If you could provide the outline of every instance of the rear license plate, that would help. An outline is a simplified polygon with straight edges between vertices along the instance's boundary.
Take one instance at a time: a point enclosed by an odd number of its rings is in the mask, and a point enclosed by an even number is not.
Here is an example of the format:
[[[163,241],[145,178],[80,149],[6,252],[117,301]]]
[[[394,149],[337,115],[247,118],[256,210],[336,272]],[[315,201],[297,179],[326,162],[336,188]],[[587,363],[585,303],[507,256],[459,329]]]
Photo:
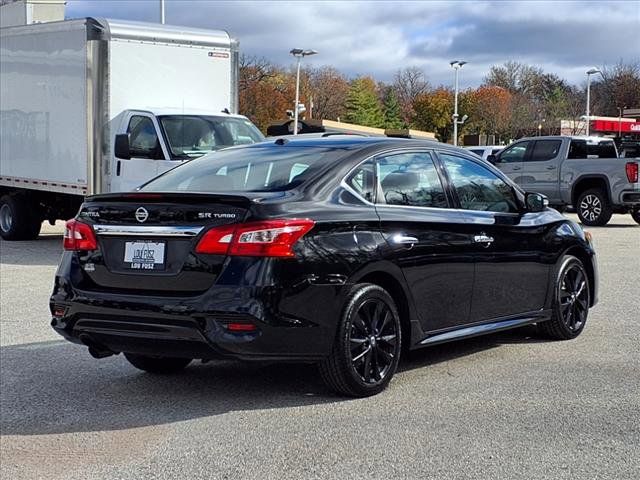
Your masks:
[[[160,270],[164,269],[165,253],[165,242],[141,241],[125,242],[124,262],[126,267],[133,269],[148,270]]]

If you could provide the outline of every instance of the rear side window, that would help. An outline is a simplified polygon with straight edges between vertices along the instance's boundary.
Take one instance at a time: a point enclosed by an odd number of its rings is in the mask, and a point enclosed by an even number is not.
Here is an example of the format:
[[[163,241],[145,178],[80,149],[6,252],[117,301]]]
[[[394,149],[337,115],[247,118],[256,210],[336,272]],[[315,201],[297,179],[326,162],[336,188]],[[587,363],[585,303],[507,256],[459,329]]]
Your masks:
[[[613,141],[604,141],[606,142],[587,143],[587,158],[616,158],[617,154],[615,146]]]
[[[363,198],[370,202],[374,202],[375,171],[375,164],[373,160],[368,160],[357,168],[347,179],[346,183]]]
[[[145,191],[182,191],[205,192],[239,192],[260,191],[264,192],[283,191],[294,189],[316,174],[322,168],[348,154],[348,152],[329,148],[309,147],[264,146],[222,150],[187,162],[169,171],[146,184],[141,189]]]
[[[535,142],[531,156],[526,160],[531,161],[547,161],[557,157],[559,151],[561,146],[561,140],[539,140]]]
[[[426,153],[411,153],[392,155],[378,158],[379,178],[384,201],[379,203],[385,203],[391,205],[399,205],[444,208],[448,207],[447,199],[438,174],[430,154]]]

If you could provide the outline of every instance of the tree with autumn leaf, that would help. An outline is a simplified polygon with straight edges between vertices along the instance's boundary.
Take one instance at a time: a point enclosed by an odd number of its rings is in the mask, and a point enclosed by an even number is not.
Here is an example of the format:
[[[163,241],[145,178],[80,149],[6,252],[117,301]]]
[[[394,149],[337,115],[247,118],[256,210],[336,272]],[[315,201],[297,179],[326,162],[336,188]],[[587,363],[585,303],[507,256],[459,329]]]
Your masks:
[[[468,114],[473,125],[476,129],[478,133],[483,133],[489,135],[496,135],[497,142],[508,133],[511,120],[512,96],[511,92],[505,88],[496,86],[483,86],[469,93],[473,98],[469,106],[470,110]]]
[[[443,87],[440,87],[432,91],[420,94],[416,98],[413,103],[414,117],[413,122],[413,126],[421,130],[435,132],[438,139],[443,142],[448,142],[452,134],[452,121],[454,94],[451,90]]]

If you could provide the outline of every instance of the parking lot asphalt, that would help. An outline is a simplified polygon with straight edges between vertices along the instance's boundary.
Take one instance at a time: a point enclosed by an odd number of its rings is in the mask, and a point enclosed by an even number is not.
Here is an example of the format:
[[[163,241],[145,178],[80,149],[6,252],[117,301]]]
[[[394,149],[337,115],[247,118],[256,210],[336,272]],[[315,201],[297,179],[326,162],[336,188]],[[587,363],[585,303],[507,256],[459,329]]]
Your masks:
[[[389,389],[375,397],[355,400],[338,397],[324,389],[314,366],[220,362],[193,365],[182,374],[156,378],[136,370],[120,356],[95,361],[82,347],[64,342],[49,328],[48,298],[61,247],[61,226],[48,227],[36,242],[0,242],[0,478],[5,479],[177,479],[349,479],[353,478],[462,479],[636,479],[640,478],[640,227],[627,216],[616,215],[607,227],[591,228],[599,257],[601,302],[591,311],[585,332],[574,341],[556,342],[539,339],[532,327],[425,349],[405,358]]]

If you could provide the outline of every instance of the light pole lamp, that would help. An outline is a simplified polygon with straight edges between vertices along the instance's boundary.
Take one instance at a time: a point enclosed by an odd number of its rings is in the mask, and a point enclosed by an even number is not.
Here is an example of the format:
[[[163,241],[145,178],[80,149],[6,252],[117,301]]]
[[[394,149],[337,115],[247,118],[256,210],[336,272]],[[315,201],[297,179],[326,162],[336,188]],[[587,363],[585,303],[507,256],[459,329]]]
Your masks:
[[[457,147],[458,131],[458,124],[463,124],[466,118],[461,121],[458,120],[459,115],[458,114],[458,71],[468,62],[462,61],[454,60],[450,62],[450,66],[454,69],[455,73],[454,94],[454,112],[452,117],[453,119],[453,145]]]
[[[589,136],[590,134],[590,93],[591,75],[598,74],[602,75],[601,71],[595,67],[593,67],[586,72],[587,76],[587,88],[586,111],[586,135]]]
[[[300,70],[301,60],[306,56],[317,54],[319,52],[309,49],[307,50],[295,48],[289,52],[297,59],[296,86],[295,102],[294,111],[294,127],[293,134],[297,136],[298,132],[299,104],[299,90]]]

